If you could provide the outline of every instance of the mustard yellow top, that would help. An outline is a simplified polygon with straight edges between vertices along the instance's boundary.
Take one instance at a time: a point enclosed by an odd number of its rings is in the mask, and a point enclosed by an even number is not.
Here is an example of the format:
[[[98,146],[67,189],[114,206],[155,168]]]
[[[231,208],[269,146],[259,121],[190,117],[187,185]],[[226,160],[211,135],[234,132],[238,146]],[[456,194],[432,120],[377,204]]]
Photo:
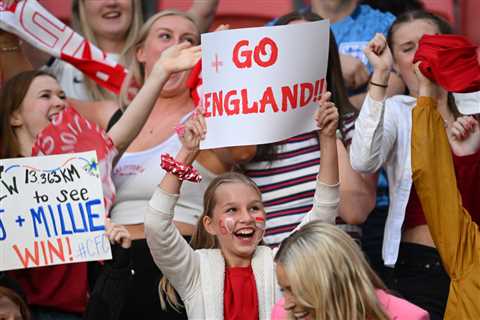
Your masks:
[[[436,110],[436,102],[431,97],[418,97],[417,105],[413,110],[412,145],[412,163],[413,181],[423,209],[429,228],[446,270],[451,278],[450,291],[444,319],[476,320],[480,318],[480,236],[477,225],[472,221],[469,213],[463,208],[460,194],[457,185],[450,146],[447,137],[444,127],[444,123],[440,115]]]

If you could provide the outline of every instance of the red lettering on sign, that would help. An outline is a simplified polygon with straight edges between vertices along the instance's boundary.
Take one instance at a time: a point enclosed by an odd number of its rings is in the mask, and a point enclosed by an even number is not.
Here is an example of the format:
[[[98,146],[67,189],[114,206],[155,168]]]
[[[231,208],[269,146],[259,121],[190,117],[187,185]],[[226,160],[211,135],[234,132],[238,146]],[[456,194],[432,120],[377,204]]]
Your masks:
[[[239,68],[250,68],[252,63],[251,50],[247,50],[240,52],[241,48],[249,45],[249,41],[247,40],[240,40],[235,46],[233,52],[233,63]],[[245,58],[242,60],[244,61],[240,61],[239,57]]]
[[[277,61],[278,57],[278,47],[274,40],[270,38],[266,37],[261,39],[258,45],[254,47],[253,54],[253,59],[257,65],[264,68],[272,66]],[[241,69],[246,68],[251,68],[252,64],[252,50],[248,48],[249,44],[249,40],[241,40],[234,46],[232,60],[236,67]]]
[[[203,99],[204,107],[204,117],[211,117],[211,111],[210,113],[209,108],[211,105],[210,101],[211,95],[211,93],[206,93],[204,96],[204,101]]]
[[[258,102],[256,101],[253,102],[251,107],[248,106],[248,93],[247,89],[243,89],[241,90],[242,104],[242,113],[245,114],[258,113]]]
[[[309,103],[313,96],[314,87],[312,83],[301,83],[300,88],[301,88],[300,99],[300,107],[304,107],[305,106]]]
[[[261,40],[258,46],[255,47],[254,55],[254,59],[256,63],[260,66],[265,68],[270,66],[274,64],[276,61],[278,57],[278,47],[274,41],[270,38],[266,37]],[[263,61],[261,58],[261,55],[266,56],[268,55],[267,48],[268,46],[270,49],[270,56],[267,60]]]
[[[292,109],[296,108],[298,104],[298,84],[295,84],[292,89],[290,86],[284,86],[281,88],[282,96],[282,112],[286,112],[288,108],[288,105],[290,105]]]
[[[274,112],[278,112],[278,106],[275,99],[273,92],[272,87],[267,87],[260,101],[260,106],[261,104],[260,111],[262,113],[264,113],[268,104],[270,105]]]
[[[19,245],[15,244],[12,248],[21,262],[22,266],[26,268],[34,266],[44,265],[48,265],[56,263],[62,263],[67,261],[67,257],[71,262],[73,259],[69,238],[55,238],[57,239],[33,241],[33,248],[26,247],[22,249]]]
[[[322,79],[314,82],[308,82],[292,84],[288,86],[283,86],[279,88],[275,88],[271,86],[266,87],[259,100],[252,100],[249,96],[249,92],[248,88],[230,90],[226,92],[222,91],[207,93],[204,94],[204,116],[207,117],[233,116],[241,114],[245,115],[252,114],[265,113],[269,107],[274,113],[285,112],[309,105],[319,98],[319,93],[323,88],[325,83]],[[281,108],[279,105],[281,100]]]
[[[240,113],[240,102],[238,98],[230,100],[230,97],[233,96],[235,97],[237,95],[237,91],[236,90],[232,90],[226,93],[224,100],[224,107],[227,115],[231,116],[232,115],[236,115]]]
[[[221,92],[215,92],[212,94],[213,102],[213,116],[216,116],[217,114],[220,116],[224,115],[223,114],[222,102],[223,98],[223,91],[219,91]]]

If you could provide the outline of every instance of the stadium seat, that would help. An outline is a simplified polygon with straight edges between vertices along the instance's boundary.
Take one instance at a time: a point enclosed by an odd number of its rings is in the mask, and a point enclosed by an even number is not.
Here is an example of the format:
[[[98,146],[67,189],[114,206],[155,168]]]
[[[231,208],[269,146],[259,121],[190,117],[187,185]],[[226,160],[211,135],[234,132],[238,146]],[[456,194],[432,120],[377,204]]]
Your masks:
[[[262,26],[266,23],[274,18],[290,12],[292,9],[292,0],[245,0],[241,1],[237,0],[221,0],[219,4],[216,16],[212,28],[214,28],[220,24],[230,24],[231,28],[251,27]],[[192,3],[192,0],[158,0],[158,7],[160,10],[168,8],[174,8],[182,10],[188,10]]]

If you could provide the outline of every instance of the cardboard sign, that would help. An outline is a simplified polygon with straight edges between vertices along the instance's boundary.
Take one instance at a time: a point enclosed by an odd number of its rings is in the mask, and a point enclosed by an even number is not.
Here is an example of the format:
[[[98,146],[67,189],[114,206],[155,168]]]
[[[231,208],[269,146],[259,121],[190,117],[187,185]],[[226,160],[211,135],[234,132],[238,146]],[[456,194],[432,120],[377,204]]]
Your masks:
[[[269,143],[281,140],[316,129],[313,115],[318,106],[317,102],[324,89],[328,58],[329,36],[329,21],[322,21],[281,26],[230,30],[212,33],[202,34],[202,72],[203,82],[201,98],[206,118],[208,131],[206,138],[201,145],[202,149],[232,146]]]
[[[98,164],[95,151],[80,153],[37,157],[0,160],[0,271],[78,262],[111,259],[110,243],[104,235],[105,229],[105,211]]]

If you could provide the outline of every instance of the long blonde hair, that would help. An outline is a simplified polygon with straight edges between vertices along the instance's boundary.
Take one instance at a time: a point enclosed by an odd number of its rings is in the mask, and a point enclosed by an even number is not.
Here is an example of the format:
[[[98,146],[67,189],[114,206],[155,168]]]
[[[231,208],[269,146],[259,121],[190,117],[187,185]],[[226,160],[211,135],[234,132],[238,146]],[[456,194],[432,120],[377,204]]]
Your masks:
[[[261,200],[261,192],[256,184],[249,178],[241,173],[233,172],[228,172],[216,177],[216,178],[211,181],[204,194],[203,201],[203,212],[197,223],[196,231],[195,232],[190,243],[191,247],[195,250],[200,249],[211,249],[220,248],[215,236],[206,231],[203,221],[205,216],[213,218],[213,211],[217,203],[216,192],[220,186],[231,183],[242,183],[252,188],[258,195]],[[166,309],[167,303],[175,309],[178,310],[181,306],[181,305],[176,296],[174,289],[168,281],[166,277],[163,276],[160,282],[160,300],[162,309]]]
[[[140,88],[143,86],[146,76],[144,67],[136,58],[137,51],[143,46],[148,35],[152,27],[157,20],[163,17],[170,16],[178,16],[186,18],[194,24],[197,28],[197,32],[199,32],[197,24],[193,16],[185,12],[174,10],[163,10],[150,17],[141,28],[135,40],[131,42],[124,52],[122,60],[127,61],[128,73],[127,77],[123,83],[120,95],[120,105],[124,108],[129,105],[130,102],[128,89],[134,84]]]
[[[131,0],[132,6],[132,20],[126,35],[124,47],[121,53],[118,63],[125,65],[129,64],[129,60],[125,60],[125,53],[130,46],[134,43],[138,35],[143,24],[143,14],[141,6],[141,1],[137,0]],[[75,30],[84,36],[86,40],[98,46],[95,36],[91,28],[87,22],[85,10],[84,0],[73,0],[72,5],[72,25]],[[96,84],[93,80],[85,77],[85,84],[88,90],[94,100],[115,99],[116,97],[110,92]]]
[[[275,262],[283,267],[288,278],[292,292],[299,304],[311,311],[315,320],[341,320],[345,319],[354,320],[389,320],[376,295],[376,289],[385,289],[385,286],[368,264],[358,246],[350,236],[335,226],[319,222],[310,222],[284,240],[281,245],[275,257]]]

